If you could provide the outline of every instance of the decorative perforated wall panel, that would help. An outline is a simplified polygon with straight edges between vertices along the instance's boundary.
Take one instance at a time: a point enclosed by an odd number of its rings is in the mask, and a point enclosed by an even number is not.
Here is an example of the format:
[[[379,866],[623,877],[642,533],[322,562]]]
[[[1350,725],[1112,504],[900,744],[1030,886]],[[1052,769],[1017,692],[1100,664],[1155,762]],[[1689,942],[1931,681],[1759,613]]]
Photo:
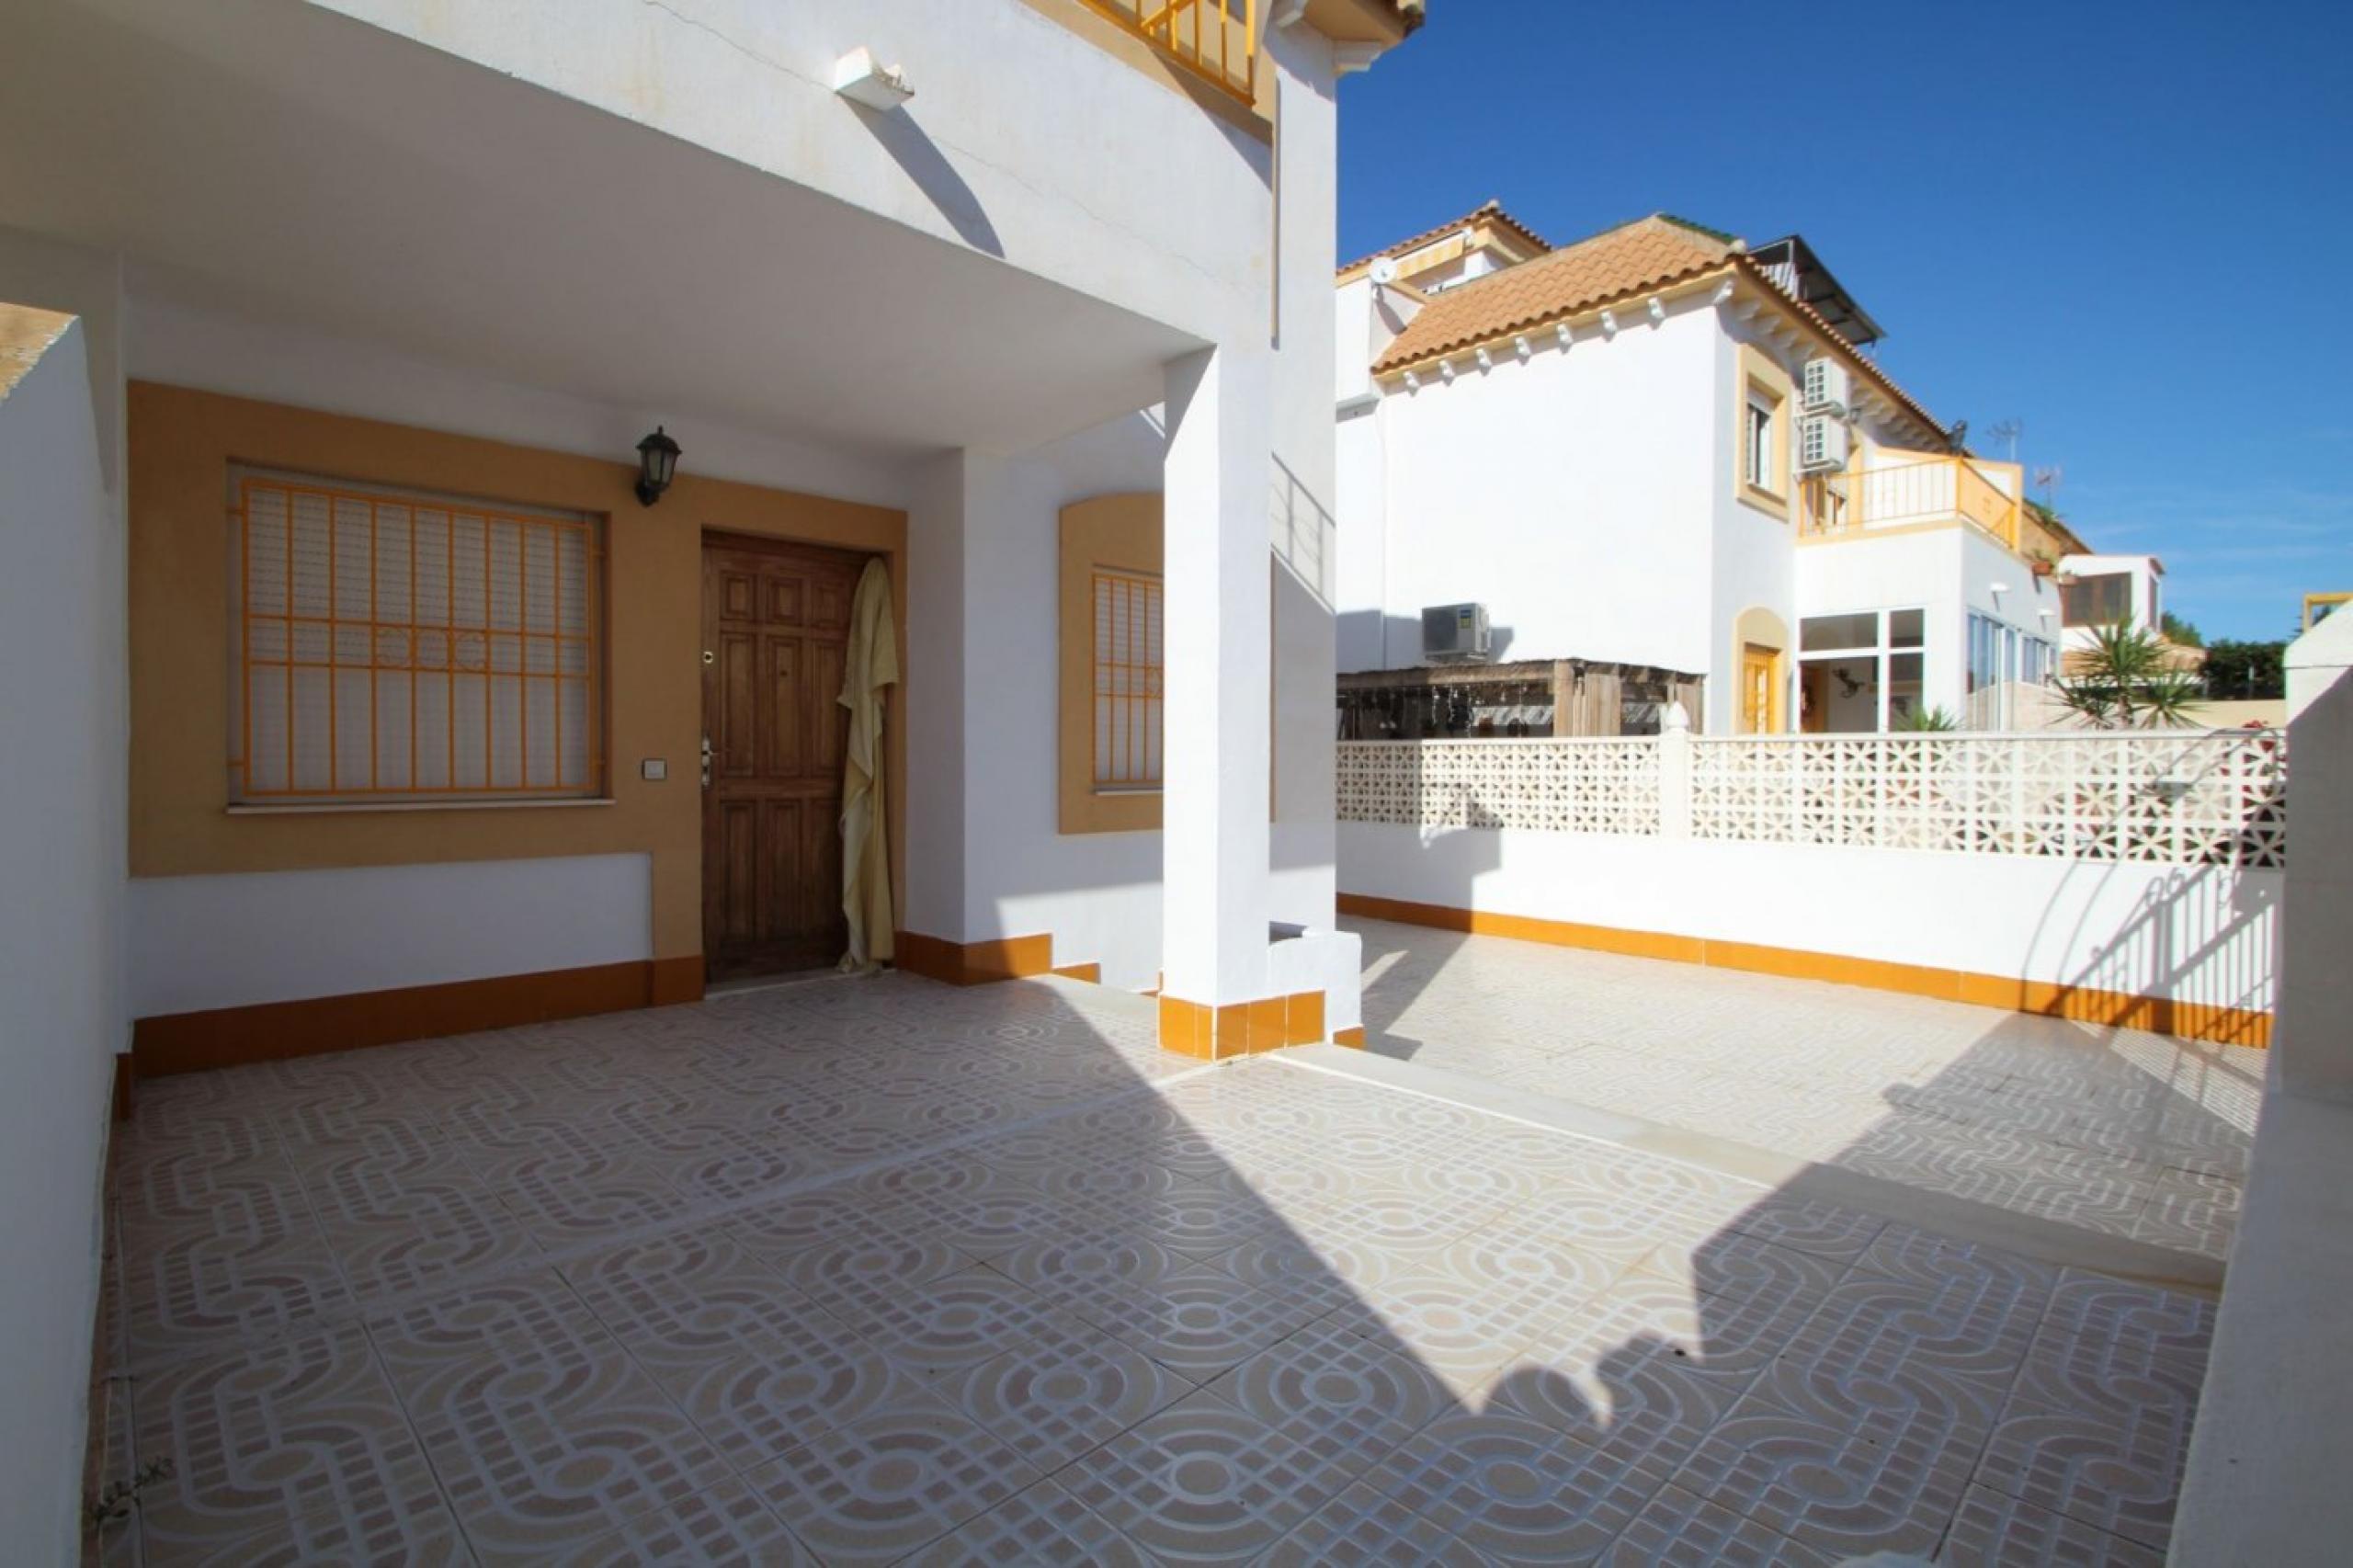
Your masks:
[[[1719,738],[1693,741],[1691,835],[1698,838],[1822,844],[2057,857],[2080,859],[2279,868],[2286,862],[2285,737],[2270,731],[2170,734],[1958,735]]]
[[[1651,739],[1580,738],[1531,740],[1341,743],[1337,751],[1337,813],[1340,820],[1405,824],[1650,835],[1659,832],[1659,746]]]

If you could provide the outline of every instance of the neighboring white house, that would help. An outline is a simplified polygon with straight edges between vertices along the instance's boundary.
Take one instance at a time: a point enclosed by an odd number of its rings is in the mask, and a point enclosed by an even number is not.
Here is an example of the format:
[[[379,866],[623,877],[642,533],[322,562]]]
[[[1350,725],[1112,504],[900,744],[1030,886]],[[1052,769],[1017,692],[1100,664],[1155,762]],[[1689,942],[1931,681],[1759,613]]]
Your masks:
[[[123,1051],[149,1074],[699,996],[705,982],[836,958],[843,944],[844,666],[881,592],[898,635],[867,640],[883,686],[874,952],[956,981],[1071,969],[1159,994],[1165,1042],[1206,1056],[1351,1033],[1358,1020],[1354,940],[1335,935],[1330,596],[1336,85],[1410,32],[1422,0],[1207,1],[1175,8],[1124,0],[528,0],[491,6],[409,0],[26,0],[0,62],[0,433],[7,812],[0,826],[11,1094],[0,1127],[8,1268],[0,1288],[0,1510],[18,1561],[70,1553],[108,1085]],[[658,428],[682,449],[674,476],[640,471]]]
[[[1979,729],[2012,722],[2017,688],[2054,674],[2062,626],[2052,538],[2024,498],[2018,467],[1972,457],[1866,352],[1880,330],[1798,236],[1759,245],[1660,214],[1554,249],[1493,205],[1339,272],[1339,608],[1344,733],[1619,733],[1651,728],[1663,698],[1684,700],[1707,733],[1877,731],[1927,708]]]
[[[2162,635],[2164,614],[2161,594],[2164,565],[2154,555],[2123,555],[2075,551],[2060,557],[2063,645],[2068,653],[2092,646],[2097,628],[2117,624],[2154,635]]]

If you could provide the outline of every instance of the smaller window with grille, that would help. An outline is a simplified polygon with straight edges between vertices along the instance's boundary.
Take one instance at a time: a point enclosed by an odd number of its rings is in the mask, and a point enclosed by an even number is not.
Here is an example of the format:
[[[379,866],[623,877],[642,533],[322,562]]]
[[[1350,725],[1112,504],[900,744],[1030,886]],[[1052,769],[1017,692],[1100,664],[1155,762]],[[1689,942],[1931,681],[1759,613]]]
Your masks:
[[[443,802],[597,798],[603,794],[603,589],[600,519],[589,515],[237,468],[231,472],[232,621],[231,801],[256,804]]]
[[[1099,570],[1092,576],[1093,650],[1093,783],[1098,791],[1156,791],[1162,788],[1164,707],[1163,585],[1156,576]]]

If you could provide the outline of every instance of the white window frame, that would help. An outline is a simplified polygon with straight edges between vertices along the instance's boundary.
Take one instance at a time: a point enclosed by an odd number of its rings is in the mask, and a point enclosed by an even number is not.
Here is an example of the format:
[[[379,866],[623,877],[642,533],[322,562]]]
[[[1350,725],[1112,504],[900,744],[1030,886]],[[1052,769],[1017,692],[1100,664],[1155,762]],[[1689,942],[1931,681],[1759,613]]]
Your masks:
[[[1922,685],[1926,687],[1927,614],[1925,605],[1901,604],[1874,608],[1823,612],[1800,618],[1797,639],[1802,694],[1803,665],[1812,663],[1852,662],[1868,657],[1874,668],[1876,733],[1889,733],[1891,714],[1893,657],[1915,654],[1922,659]],[[1807,651],[1804,646],[1804,626],[1806,621],[1869,615],[1874,619],[1874,641],[1844,648]],[[1915,611],[1923,618],[1920,642],[1900,645],[1893,643],[1893,616]]]

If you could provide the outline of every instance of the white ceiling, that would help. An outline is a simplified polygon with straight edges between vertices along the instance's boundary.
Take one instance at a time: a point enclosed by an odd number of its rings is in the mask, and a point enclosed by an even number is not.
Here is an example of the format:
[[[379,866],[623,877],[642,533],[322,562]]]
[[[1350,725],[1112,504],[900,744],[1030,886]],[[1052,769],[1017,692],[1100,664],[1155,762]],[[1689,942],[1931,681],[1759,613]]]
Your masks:
[[[365,339],[527,384],[883,452],[1028,446],[1159,401],[1161,364],[1199,340],[1021,270],[629,122],[293,0],[19,0],[0,58],[0,224],[123,251],[132,267],[237,312]]]

